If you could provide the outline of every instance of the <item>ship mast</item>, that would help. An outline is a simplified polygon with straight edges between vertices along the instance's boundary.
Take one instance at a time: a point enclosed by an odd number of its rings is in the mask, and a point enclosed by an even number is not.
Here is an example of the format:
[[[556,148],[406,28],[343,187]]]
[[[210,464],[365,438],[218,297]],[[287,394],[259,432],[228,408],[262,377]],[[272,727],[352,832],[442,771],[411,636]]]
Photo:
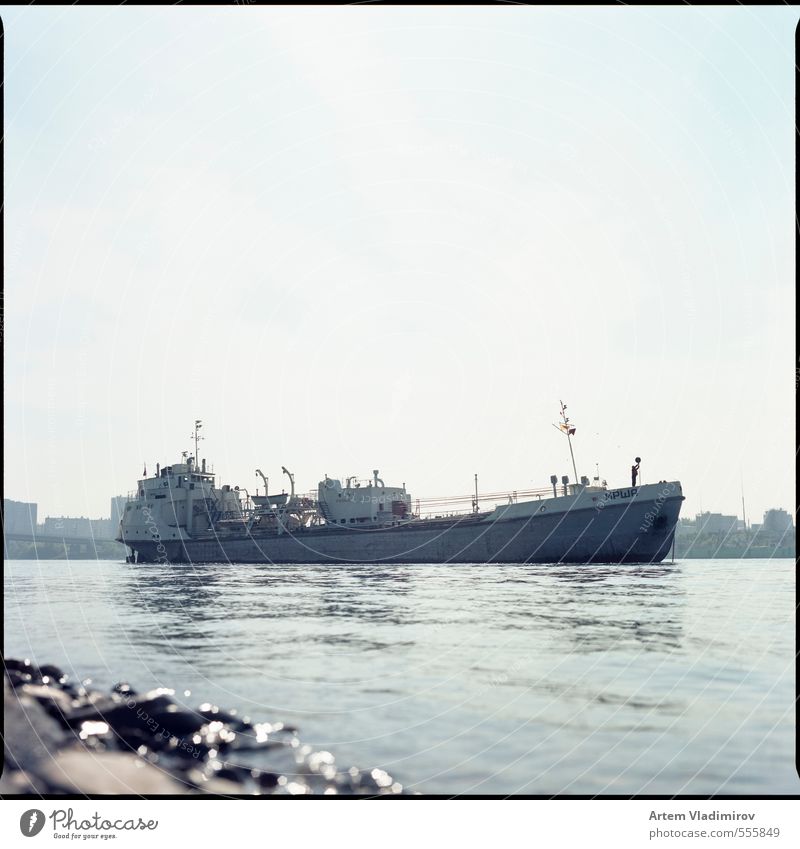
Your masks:
[[[200,439],[204,439],[205,438],[199,435],[199,431],[202,426],[202,420],[195,420],[193,438],[194,436],[195,449],[194,462],[195,468],[199,468],[198,451],[198,443]]]
[[[578,478],[573,449],[571,442],[571,437],[576,431],[575,426],[571,425],[569,419],[566,414],[567,405],[560,401],[560,409],[561,422],[557,425],[553,425],[567,436],[576,484],[578,483]]]

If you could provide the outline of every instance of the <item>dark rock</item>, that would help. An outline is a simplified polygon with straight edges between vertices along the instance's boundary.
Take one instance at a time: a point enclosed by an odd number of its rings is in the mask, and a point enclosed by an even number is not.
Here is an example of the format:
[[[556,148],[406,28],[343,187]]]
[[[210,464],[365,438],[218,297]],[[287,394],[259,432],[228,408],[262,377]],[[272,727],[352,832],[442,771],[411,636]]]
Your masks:
[[[8,680],[12,686],[16,687],[26,683],[33,683],[33,678],[30,673],[18,670],[8,670],[6,674]]]
[[[196,714],[172,705],[163,710],[158,710],[150,715],[150,720],[156,724],[154,731],[159,734],[166,734],[180,739],[198,732],[203,724],[202,719]]]
[[[239,782],[246,778],[251,778],[251,771],[240,767],[233,767],[225,766],[215,771],[216,777],[228,780],[234,782]]]
[[[39,667],[39,672],[42,677],[44,683],[55,683],[62,684],[66,683],[68,676],[59,668],[49,663]],[[44,681],[45,678],[50,679],[49,681]]]
[[[238,766],[277,774],[289,777],[297,776],[306,771],[297,749],[289,746],[281,745],[270,745],[265,747],[231,751],[226,756],[226,762]]]
[[[326,794],[398,794],[403,788],[382,769],[338,771],[332,754],[301,745],[293,727],[277,722],[251,723],[250,719],[207,703],[194,712],[176,703],[173,690],[157,689],[140,695],[126,682],[119,683],[107,694],[90,689],[91,680],[73,684],[59,667],[10,659],[5,661],[5,771],[0,779],[0,792],[63,793],[208,793],[224,796],[263,793],[285,795]]]
[[[222,710],[216,706],[210,706],[203,704],[197,712],[205,721],[218,721],[226,723],[238,722],[239,720],[235,714]]]
[[[10,659],[4,659],[4,666],[6,671],[13,671],[22,672],[30,674],[32,672],[36,671],[36,667],[32,665],[31,661],[27,659],[22,660]]]
[[[119,732],[135,729],[153,729],[152,717],[176,705],[173,698],[167,692],[154,691],[141,697],[131,696],[123,700],[97,694],[88,694],[82,699],[83,703],[72,712],[70,719],[70,725],[79,725],[85,721],[94,719],[107,722],[113,730]]]
[[[176,704],[173,690],[164,688],[153,690],[141,695],[133,695],[126,699],[124,703],[150,713]]]
[[[279,776],[275,773],[253,769],[251,772],[251,776],[260,788],[270,790],[277,786]]]
[[[69,727],[68,717],[73,709],[72,699],[68,694],[57,688],[44,684],[24,684],[16,686],[15,691],[19,695],[34,699],[63,727]]]
[[[198,743],[192,738],[182,738],[171,737],[162,743],[154,744],[156,751],[171,758],[173,763],[187,765],[205,762],[217,750],[202,741]]]
[[[112,729],[113,735],[117,746],[120,750],[141,752],[142,750],[151,751],[155,753],[162,751],[166,746],[166,742],[159,738],[155,738],[145,729],[127,728],[125,729]]]
[[[74,701],[76,703],[69,715],[64,718],[70,727],[76,728],[86,721],[108,721],[107,717],[120,707],[112,698],[104,696],[100,698],[89,699],[85,696],[79,696]]]

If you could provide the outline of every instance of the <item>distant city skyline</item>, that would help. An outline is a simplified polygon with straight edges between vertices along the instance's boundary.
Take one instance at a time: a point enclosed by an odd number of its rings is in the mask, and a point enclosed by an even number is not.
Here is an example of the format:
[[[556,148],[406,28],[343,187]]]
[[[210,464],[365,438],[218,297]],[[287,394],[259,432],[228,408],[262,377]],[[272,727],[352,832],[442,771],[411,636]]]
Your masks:
[[[299,491],[312,490],[323,477],[369,476],[378,467],[389,486],[405,482],[413,497],[470,492],[477,472],[482,492],[546,487],[551,474],[574,476],[565,440],[553,427],[561,398],[570,406],[578,473],[623,486],[638,455],[644,483],[679,479],[685,493],[684,517],[706,510],[741,516],[742,485],[749,519],[775,507],[795,513],[794,34],[799,12],[793,7],[532,8],[268,8],[52,7],[0,7],[5,31],[5,497],[39,504],[39,516],[102,516],[112,495],[133,491],[146,461],[149,472],[191,450],[194,419],[205,422],[199,454],[212,462],[221,482],[256,489],[256,467],[282,487],[281,465],[293,470]]]
[[[38,501],[22,502],[4,496],[4,516],[6,530],[12,525],[41,526],[52,520],[66,519],[72,521],[78,520],[87,521],[107,521],[118,522],[127,501],[127,496],[113,496],[110,500],[111,507],[108,516],[75,516],[64,514],[38,516]],[[704,510],[691,516],[684,513],[680,519],[682,523],[693,523],[697,520],[706,519],[705,523],[708,528],[729,530],[734,526],[721,520],[733,519],[747,527],[761,527],[760,519],[765,520],[769,517],[782,522],[787,522],[790,527],[794,525],[794,514],[790,513],[782,508],[769,508],[759,516],[744,516],[734,513],[729,515],[713,510]],[[12,509],[11,513],[8,512],[9,505]],[[500,498],[496,503],[503,503]]]

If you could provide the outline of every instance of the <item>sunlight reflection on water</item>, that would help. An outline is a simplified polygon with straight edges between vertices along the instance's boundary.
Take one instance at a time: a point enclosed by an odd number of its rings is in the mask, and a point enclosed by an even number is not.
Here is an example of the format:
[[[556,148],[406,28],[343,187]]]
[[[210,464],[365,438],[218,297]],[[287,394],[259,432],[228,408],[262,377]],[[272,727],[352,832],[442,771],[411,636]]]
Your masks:
[[[406,785],[430,793],[797,793],[800,787],[794,768],[794,569],[793,561],[692,561],[649,567],[515,565],[435,566],[135,566],[107,561],[7,561],[5,569],[5,642],[7,655],[55,663],[77,677],[92,677],[98,686],[126,679],[138,687],[166,686],[193,691],[191,702],[210,700],[262,719],[281,719],[299,726],[307,743],[365,767],[379,766],[400,777]]]

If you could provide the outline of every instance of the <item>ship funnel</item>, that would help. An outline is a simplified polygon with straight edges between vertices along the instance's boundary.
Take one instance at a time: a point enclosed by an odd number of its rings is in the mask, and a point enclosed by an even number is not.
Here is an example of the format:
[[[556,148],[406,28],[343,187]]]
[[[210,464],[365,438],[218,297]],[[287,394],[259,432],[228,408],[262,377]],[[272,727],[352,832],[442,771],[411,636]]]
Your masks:
[[[204,457],[202,460],[202,472],[205,473],[206,471],[206,460]]]

